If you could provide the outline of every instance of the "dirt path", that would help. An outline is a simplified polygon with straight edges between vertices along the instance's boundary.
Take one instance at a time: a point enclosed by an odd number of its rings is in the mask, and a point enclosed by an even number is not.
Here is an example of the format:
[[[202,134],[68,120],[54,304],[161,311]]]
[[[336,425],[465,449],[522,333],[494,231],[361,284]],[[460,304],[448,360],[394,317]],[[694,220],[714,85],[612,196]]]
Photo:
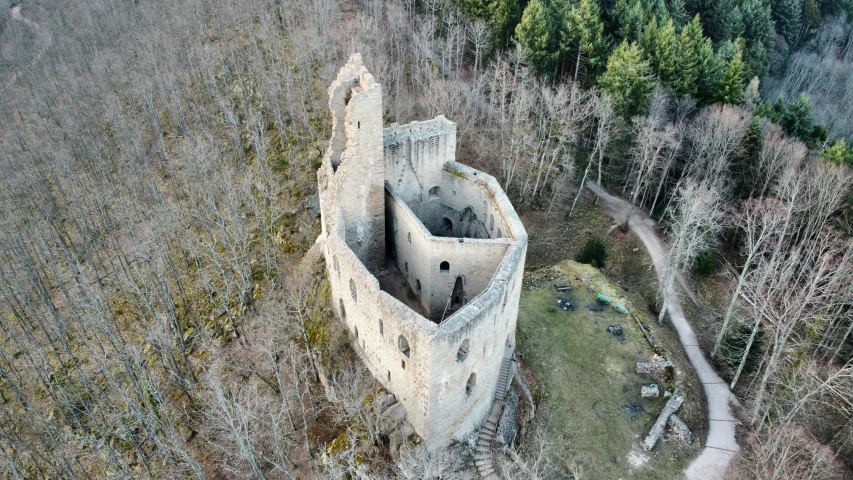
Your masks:
[[[29,63],[28,67],[33,67],[41,58],[47,49],[53,42],[52,37],[49,32],[40,28],[38,24],[24,17],[21,12],[21,6],[20,4],[10,9],[10,15],[12,20],[22,22],[36,31],[40,38],[41,47],[35,57]],[[12,73],[8,82],[8,87],[13,87],[21,71],[17,70]],[[0,85],[0,95],[5,95],[5,89],[3,85]]]
[[[730,391],[727,384],[717,374],[706,358],[698,343],[695,333],[686,319],[679,300],[677,296],[670,301],[668,310],[671,321],[677,332],[682,345],[702,384],[707,398],[709,429],[703,452],[684,470],[688,480],[703,480],[722,479],[729,463],[740,449],[735,437],[735,428],[737,421],[731,412],[730,403],[737,403],[737,399]],[[612,218],[621,223],[625,221],[626,216],[631,215],[629,225],[631,230],[641,239],[653,261],[659,280],[666,266],[666,248],[653,229],[656,222],[624,200],[610,195],[602,190],[595,183],[586,183],[587,188],[600,196],[599,204]]]

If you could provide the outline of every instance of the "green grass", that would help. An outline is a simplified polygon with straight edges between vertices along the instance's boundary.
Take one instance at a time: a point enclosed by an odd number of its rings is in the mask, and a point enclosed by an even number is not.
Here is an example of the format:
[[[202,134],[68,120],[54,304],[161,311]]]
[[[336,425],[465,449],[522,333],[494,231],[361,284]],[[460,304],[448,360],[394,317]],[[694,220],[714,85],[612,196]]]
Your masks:
[[[640,386],[651,381],[635,373],[635,362],[649,359],[653,352],[632,320],[611,308],[599,313],[589,312],[587,305],[594,303],[596,293],[601,291],[627,306],[631,312],[639,312],[628,294],[611,284],[594,268],[572,262],[562,262],[557,266],[564,273],[561,279],[570,283],[573,288],[572,297],[578,306],[574,312],[565,312],[555,307],[557,295],[550,286],[557,280],[550,280],[544,288],[531,287],[522,292],[518,325],[519,349],[525,362],[538,375],[543,387],[541,406],[549,411],[551,425],[566,444],[557,446],[583,465],[589,479],[636,478],[672,478],[685,467],[686,456],[677,445],[657,446],[646,466],[632,470],[626,457],[647,432],[665,403],[663,398],[649,400],[640,398]],[[643,410],[638,419],[630,420],[622,407],[629,404],[639,404]],[[605,330],[609,325],[621,325],[626,341],[622,343]]]

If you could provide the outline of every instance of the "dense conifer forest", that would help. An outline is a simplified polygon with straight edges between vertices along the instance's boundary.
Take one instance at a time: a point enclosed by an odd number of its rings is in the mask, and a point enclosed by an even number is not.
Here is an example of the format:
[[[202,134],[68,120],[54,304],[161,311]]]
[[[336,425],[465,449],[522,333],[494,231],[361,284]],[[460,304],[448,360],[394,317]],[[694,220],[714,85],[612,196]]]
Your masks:
[[[853,119],[853,1],[844,0],[189,0],[179,2],[95,0],[65,2],[0,0],[0,478],[349,478],[358,468],[376,478],[474,478],[460,449],[429,453],[413,448],[391,458],[377,426],[373,379],[356,360],[333,316],[328,286],[312,246],[320,230],[315,176],[331,131],[326,89],[351,53],[359,52],[383,89],[386,125],[444,115],[458,123],[459,160],[496,176],[520,212],[545,212],[556,221],[570,222],[587,184],[600,184],[662,222],[669,245],[667,278],[659,287],[659,305],[667,304],[679,272],[701,285],[713,276],[726,278],[723,306],[696,319],[709,355],[742,404],[741,451],[727,474],[736,479],[850,479],[853,460]],[[507,478],[585,478],[581,464],[533,428],[500,467]],[[329,381],[325,389],[318,381],[318,364]]]

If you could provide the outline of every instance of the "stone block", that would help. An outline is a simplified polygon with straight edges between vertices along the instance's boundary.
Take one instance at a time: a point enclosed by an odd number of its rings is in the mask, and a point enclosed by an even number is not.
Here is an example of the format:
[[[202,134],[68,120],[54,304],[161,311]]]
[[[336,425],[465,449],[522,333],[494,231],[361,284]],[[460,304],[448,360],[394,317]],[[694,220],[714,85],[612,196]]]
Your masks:
[[[657,398],[660,394],[659,386],[655,383],[651,383],[642,386],[641,391],[641,396],[644,398]]]
[[[667,360],[668,361],[638,362],[636,365],[636,371],[638,374],[647,375],[662,381],[666,379],[669,373],[673,368],[672,362]]]
[[[688,444],[692,444],[694,439],[692,432],[683,420],[673,413],[669,418],[667,423],[670,429],[671,436],[684,441]]]

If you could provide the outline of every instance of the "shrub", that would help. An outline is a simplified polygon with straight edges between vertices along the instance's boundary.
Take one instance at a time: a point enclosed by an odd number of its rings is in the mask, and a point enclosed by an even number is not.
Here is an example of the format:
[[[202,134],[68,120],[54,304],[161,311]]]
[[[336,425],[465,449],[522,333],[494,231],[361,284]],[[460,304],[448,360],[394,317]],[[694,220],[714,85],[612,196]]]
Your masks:
[[[580,253],[575,258],[576,262],[589,264],[597,268],[604,268],[608,255],[606,248],[601,238],[596,235],[588,240]]]
[[[724,335],[721,347],[722,354],[721,359],[729,374],[734,375],[739,365],[754,327],[754,325],[740,324]],[[748,375],[754,373],[759,366],[763,349],[763,330],[759,330],[756,335],[748,354],[746,362],[743,369],[742,375]]]
[[[711,249],[701,252],[696,258],[692,269],[697,273],[704,275],[708,275],[713,273],[716,271],[717,267],[718,258],[715,250]]]

